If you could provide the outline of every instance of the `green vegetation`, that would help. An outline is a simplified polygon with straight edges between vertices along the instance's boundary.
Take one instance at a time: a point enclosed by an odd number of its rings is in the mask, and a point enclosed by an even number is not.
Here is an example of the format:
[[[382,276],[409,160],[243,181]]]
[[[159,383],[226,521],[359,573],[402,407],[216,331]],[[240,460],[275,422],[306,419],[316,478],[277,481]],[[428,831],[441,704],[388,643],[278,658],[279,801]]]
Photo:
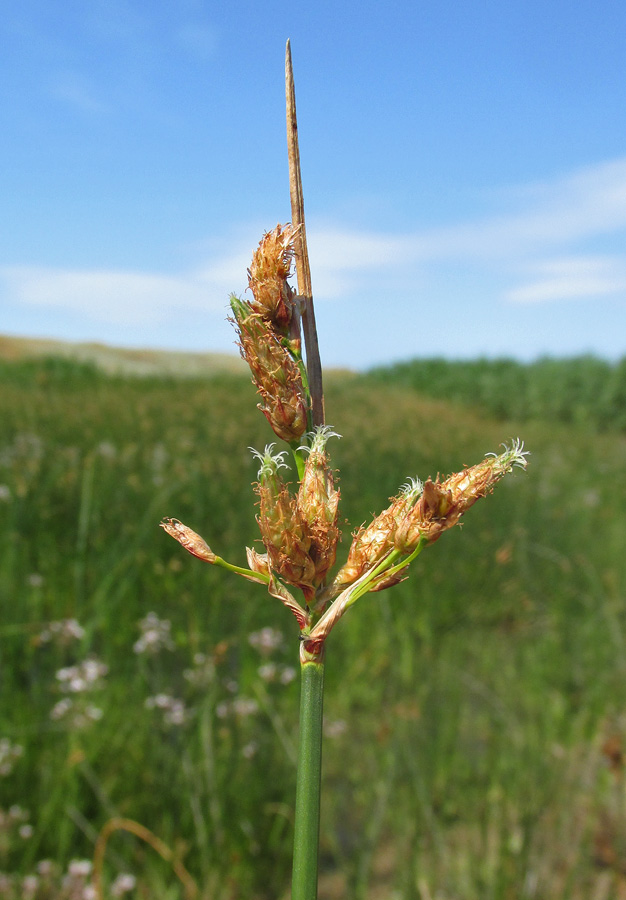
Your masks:
[[[510,359],[484,359],[452,362],[442,359],[419,359],[373,370],[370,375],[374,382],[412,388],[421,394],[477,407],[490,416],[502,420],[513,418],[517,421],[542,420],[587,426],[600,431],[611,430],[626,431],[626,357],[613,364],[590,355],[562,360],[543,358],[527,365]]]
[[[590,431],[588,379],[605,365],[588,359],[574,391],[574,363],[551,363],[551,408],[528,412],[512,374],[497,403],[481,413],[461,407],[466,396],[441,388],[458,405],[434,397],[434,383],[451,385],[456,366],[466,367],[457,381],[473,400],[486,396],[487,368],[495,385],[498,364],[415,363],[430,368],[430,389],[409,379],[400,366],[385,375],[326,378],[327,421],[344,435],[333,447],[333,462],[340,468],[345,552],[351,530],[372,516],[410,475],[449,474],[520,433],[532,453],[528,474],[507,478],[491,498],[418,560],[409,579],[389,592],[368,596],[347,613],[330,638],[326,680],[320,899],[486,900],[618,897],[626,870],[623,748],[626,737],[626,561],[626,446],[617,406]],[[297,625],[278,601],[189,557],[157,527],[162,516],[176,516],[202,533],[215,551],[242,565],[241,546],[257,541],[259,531],[250,511],[257,466],[247,447],[263,448],[274,436],[256,409],[248,377],[224,373],[208,379],[122,378],[65,359],[4,363],[0,371],[0,675],[0,873],[0,897],[61,898],[46,886],[44,859],[65,870],[71,860],[92,858],[97,832],[114,816],[136,820],[164,841],[193,876],[205,900],[275,900],[289,893],[297,728]],[[122,873],[135,874],[139,886],[123,895],[167,900],[185,896],[170,864],[128,832],[116,832],[109,841],[104,872],[109,886]]]

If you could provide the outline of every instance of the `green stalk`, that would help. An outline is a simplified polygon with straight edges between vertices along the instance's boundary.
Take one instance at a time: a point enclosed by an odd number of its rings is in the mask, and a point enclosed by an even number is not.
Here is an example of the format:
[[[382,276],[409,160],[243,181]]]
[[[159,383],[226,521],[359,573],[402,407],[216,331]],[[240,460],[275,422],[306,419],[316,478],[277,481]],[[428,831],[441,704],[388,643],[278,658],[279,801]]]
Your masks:
[[[323,656],[318,659],[302,661],[301,670],[300,734],[299,739],[295,819],[292,890],[291,900],[317,900],[318,860],[320,813],[322,730],[324,664]]]

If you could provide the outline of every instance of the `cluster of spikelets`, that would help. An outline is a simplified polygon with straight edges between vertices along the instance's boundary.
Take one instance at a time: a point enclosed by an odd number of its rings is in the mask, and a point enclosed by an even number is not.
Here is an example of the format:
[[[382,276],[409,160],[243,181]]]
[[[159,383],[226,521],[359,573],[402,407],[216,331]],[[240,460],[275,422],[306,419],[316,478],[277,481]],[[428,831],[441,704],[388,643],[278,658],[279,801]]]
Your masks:
[[[275,452],[272,443],[261,453],[253,451],[260,463],[257,490],[259,501],[258,521],[265,554],[247,547],[248,569],[232,565],[216,555],[199,535],[175,519],[165,519],[161,526],[195,556],[263,584],[294,613],[309,647],[322,644],[334,623],[361,594],[388,588],[404,578],[407,566],[425,546],[436,541],[445,530],[457,524],[466,510],[493,490],[494,485],[515,466],[526,467],[526,454],[520,441],[443,480],[410,481],[392,498],[388,507],[354,534],[346,562],[329,581],[339,541],[338,514],[339,497],[327,450],[328,440],[337,435],[327,426],[311,427],[311,399],[301,352],[299,300],[288,284],[293,256],[294,228],[278,226],[261,240],[248,271],[251,300],[231,296],[231,307],[242,356],[246,359],[262,401],[260,407],[276,435],[290,445],[300,478],[294,491],[282,476],[288,451]],[[303,593],[304,605],[294,598],[289,588],[297,588]]]
[[[288,282],[293,254],[294,230],[289,224],[283,228],[279,225],[271,232],[265,235],[255,253],[248,273],[249,287],[253,300],[245,301],[232,294],[231,306],[238,334],[241,353],[249,366],[255,383],[263,401],[260,407],[277,436],[291,445],[298,441],[310,427],[310,406],[301,351],[300,322],[298,307]]]

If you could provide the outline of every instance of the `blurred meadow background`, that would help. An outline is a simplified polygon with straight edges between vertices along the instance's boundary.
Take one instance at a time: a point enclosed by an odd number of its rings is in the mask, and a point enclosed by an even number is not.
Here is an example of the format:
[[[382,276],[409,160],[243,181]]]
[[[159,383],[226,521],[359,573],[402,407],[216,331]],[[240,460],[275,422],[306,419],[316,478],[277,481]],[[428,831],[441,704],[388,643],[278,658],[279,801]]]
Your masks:
[[[626,6],[618,0],[492,2],[280,3],[136,0],[8,0],[0,18],[0,332],[0,425],[0,900],[98,900],[92,864],[100,831],[110,829],[104,868],[104,897],[134,900],[288,900],[299,704],[296,622],[264,590],[192,559],[157,526],[165,515],[179,518],[235,564],[258,539],[253,488],[258,468],[249,450],[273,441],[225,320],[228,292],[244,290],[251,251],[265,230],[290,218],[284,101],[284,42],[292,42],[313,288],[327,391],[327,420],[343,437],[329,446],[340,477],[344,555],[354,529],[380,511],[410,476],[448,475],[519,435],[532,453],[527,473],[516,473],[415,562],[406,583],[359,601],[332,634],[327,649],[320,900],[626,900],[626,511],[626,160],[624,141]]]
[[[237,564],[258,538],[252,490],[257,468],[248,447],[261,448],[274,437],[259,412],[250,378],[234,358],[187,357],[188,367],[163,355],[3,341],[0,366],[0,618],[2,690],[0,700],[0,898],[95,898],[91,865],[98,831],[117,817],[140,823],[166,844],[174,859],[164,860],[149,843],[122,829],[110,834],[104,869],[105,897],[264,900],[289,897],[298,699],[297,626],[285,609],[264,591],[190,557],[157,527],[162,516],[176,516],[202,534],[216,551]],[[587,357],[522,364],[504,360],[462,363],[423,359],[358,374],[332,370],[326,375],[327,420],[343,437],[330,448],[340,476],[344,555],[353,529],[382,509],[408,476],[447,475],[519,435],[532,453],[528,471],[510,477],[412,565],[409,580],[388,591],[363,597],[339,624],[327,646],[320,898],[368,900],[605,900],[626,897],[626,624],[624,598],[626,579],[626,360],[611,364]]]

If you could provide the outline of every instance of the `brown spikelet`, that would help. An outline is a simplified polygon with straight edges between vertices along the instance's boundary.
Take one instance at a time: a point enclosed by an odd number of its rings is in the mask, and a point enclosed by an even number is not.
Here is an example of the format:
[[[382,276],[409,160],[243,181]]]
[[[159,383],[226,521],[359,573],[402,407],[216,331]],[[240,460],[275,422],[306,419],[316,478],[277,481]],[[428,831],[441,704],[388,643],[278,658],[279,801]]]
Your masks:
[[[290,274],[294,251],[293,242],[295,229],[289,224],[282,227],[279,223],[273,231],[265,234],[254,254],[248,273],[249,286],[254,298],[251,304],[253,311],[272,322],[275,329],[283,335],[288,335],[294,312],[293,293],[287,281]]]
[[[329,427],[323,426],[317,429],[312,442],[296,501],[299,514],[306,527],[311,543],[309,553],[315,565],[315,585],[321,585],[335,561],[337,545],[340,533],[337,523],[338,515],[339,491],[335,489],[333,474],[326,451],[326,443],[331,436],[336,436]]]
[[[406,511],[409,502],[404,494],[392,499],[391,505],[377,516],[366,528],[362,526],[354,535],[346,563],[339,571],[333,582],[333,586],[341,586],[351,584],[368,569],[373,567],[387,553],[393,549],[395,534],[399,520]]]
[[[504,452],[498,456],[490,455],[480,462],[448,477],[444,482],[428,480],[424,485],[422,495],[406,515],[396,531],[395,546],[403,552],[411,552],[421,538],[426,538],[430,544],[437,540],[443,532],[457,524],[463,515],[475,502],[491,493],[496,483],[515,466],[525,468],[527,464],[526,454],[523,450],[523,443],[516,441],[509,447],[505,446]]]
[[[160,525],[168,534],[176,540],[190,553],[200,559],[213,564],[217,558],[203,538],[178,520],[171,518],[164,518]]]
[[[269,446],[262,457],[262,464],[256,489],[260,499],[258,521],[262,539],[266,550],[270,569],[289,584],[301,588],[308,602],[312,597],[314,592],[315,566],[309,554],[311,540],[306,527],[300,516],[295,499],[291,496],[287,487],[280,477],[278,469],[282,466],[282,454],[273,455]]]
[[[302,379],[300,368],[291,353],[273,330],[270,323],[259,314],[254,312],[249,304],[232,295],[231,303],[238,332],[241,354],[248,364],[255,384],[263,400],[259,406],[277,436],[289,443],[298,441],[307,430],[309,413],[307,396]]]

